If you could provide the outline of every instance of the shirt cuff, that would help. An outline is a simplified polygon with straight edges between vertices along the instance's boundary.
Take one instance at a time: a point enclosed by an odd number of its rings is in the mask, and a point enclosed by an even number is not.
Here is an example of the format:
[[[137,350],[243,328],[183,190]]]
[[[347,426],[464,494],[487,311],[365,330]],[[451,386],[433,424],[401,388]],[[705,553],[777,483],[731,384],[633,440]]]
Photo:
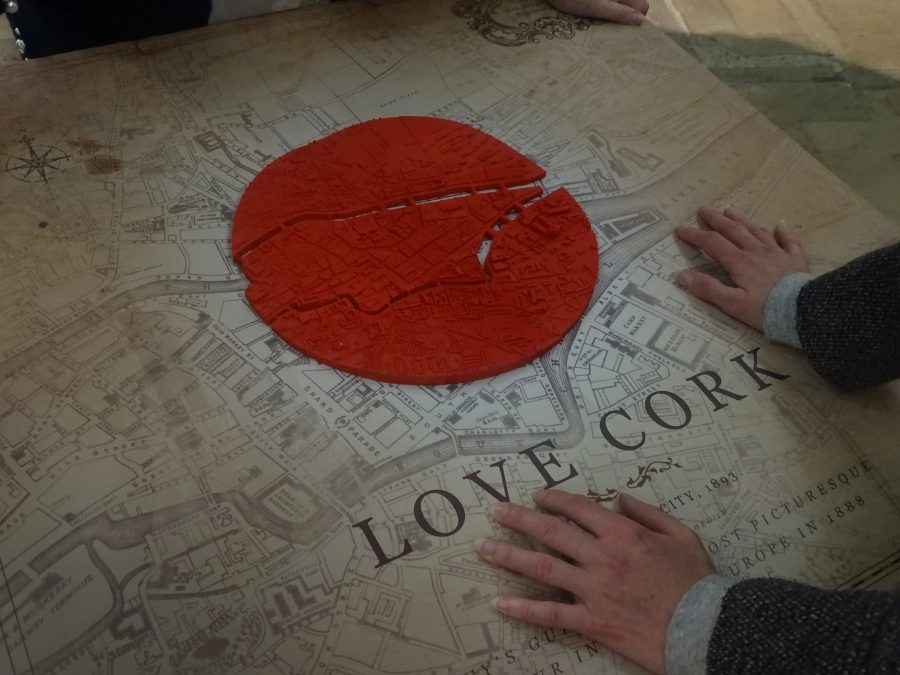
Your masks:
[[[787,275],[783,278],[772,288],[765,303],[763,317],[763,327],[765,336],[773,341],[787,344],[801,349],[801,344],[797,329],[797,302],[801,289],[813,278],[810,274],[799,272]]]
[[[705,577],[693,585],[679,602],[668,626],[665,650],[665,665],[667,675],[695,675],[706,672],[707,652],[712,633],[719,616],[722,601],[728,590],[737,581],[728,579],[718,574],[713,574]]]

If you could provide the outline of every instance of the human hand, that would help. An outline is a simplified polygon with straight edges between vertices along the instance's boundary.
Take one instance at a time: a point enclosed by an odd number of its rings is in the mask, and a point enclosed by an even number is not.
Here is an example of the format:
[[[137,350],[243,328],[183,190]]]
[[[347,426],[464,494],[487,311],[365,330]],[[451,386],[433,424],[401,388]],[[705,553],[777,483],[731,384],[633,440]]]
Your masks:
[[[498,540],[486,539],[477,544],[480,557],[534,580],[569,592],[575,600],[570,603],[500,596],[492,604],[500,612],[529,623],[575,631],[606,646],[654,673],[664,673],[664,656],[667,628],[678,602],[694,583],[716,571],[695,532],[659,509],[627,495],[620,495],[620,515],[587,498],[554,489],[536,493],[535,502],[546,514],[510,503],[497,503],[490,514],[499,523],[531,537],[566,557],[568,561]]]
[[[699,210],[700,218],[712,229],[708,230],[681,226],[674,231],[679,239],[699,249],[719,264],[730,277],[735,286],[728,286],[709,275],[695,270],[686,270],[679,273],[676,280],[679,285],[693,295],[716,306],[729,315],[758,330],[762,330],[764,307],[770,291],[783,277],[795,272],[807,272],[809,269],[799,240],[780,225],[775,228],[774,234],[750,221],[731,209],[727,209],[722,214],[707,205]]]
[[[607,20],[625,24],[640,25],[649,10],[649,0],[549,0],[550,4],[559,11],[578,16]]]

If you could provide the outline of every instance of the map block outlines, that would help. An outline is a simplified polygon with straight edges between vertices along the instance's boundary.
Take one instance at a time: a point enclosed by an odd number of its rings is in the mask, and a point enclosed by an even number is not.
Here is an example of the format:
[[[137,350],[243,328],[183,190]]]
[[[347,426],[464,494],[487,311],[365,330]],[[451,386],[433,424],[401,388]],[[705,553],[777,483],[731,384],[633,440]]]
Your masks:
[[[477,537],[511,537],[486,516],[498,493],[525,505],[546,482],[538,465],[569,489],[613,507],[620,491],[657,504],[696,531],[722,573],[733,579],[772,574],[831,588],[900,588],[900,383],[850,395],[828,387],[796,350],[776,345],[678,288],[674,275],[687,267],[716,272],[708,260],[672,237],[675,226],[695,224],[697,205],[732,206],[762,224],[783,223],[799,235],[816,274],[897,238],[899,230],[658,30],[578,22],[535,0],[346,0],[321,7],[1,68],[4,123],[0,128],[0,313],[0,623],[0,672],[18,675],[69,672],[87,675],[373,675],[377,674],[632,675],[639,669],[575,635],[504,620],[488,604],[501,591],[542,598],[547,590],[481,562],[472,548]],[[546,170],[541,188],[575,195],[597,238],[602,258],[597,285],[581,322],[545,354],[518,368],[483,380],[447,385],[401,385],[371,380],[326,366],[287,346],[252,309],[230,246],[232,218],[247,184],[277,157],[367,119],[408,115],[442,117],[483,130]],[[412,552],[381,566],[361,527],[363,521],[388,558]],[[39,158],[29,176],[20,165],[32,148]],[[704,394],[716,383],[741,398]]]

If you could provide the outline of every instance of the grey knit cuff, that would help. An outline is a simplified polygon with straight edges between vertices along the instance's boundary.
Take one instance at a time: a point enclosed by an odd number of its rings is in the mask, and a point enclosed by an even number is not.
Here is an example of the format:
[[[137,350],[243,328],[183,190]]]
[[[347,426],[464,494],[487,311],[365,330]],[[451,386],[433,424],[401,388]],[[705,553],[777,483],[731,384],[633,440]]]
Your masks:
[[[665,649],[665,666],[667,675],[695,675],[706,672],[707,652],[714,627],[719,616],[722,601],[727,591],[737,581],[728,579],[718,574],[713,574],[705,577],[693,585],[679,602],[669,623]]]
[[[799,348],[801,347],[797,329],[797,301],[801,290],[813,277],[808,273],[796,272],[786,276],[777,283],[770,292],[764,306],[763,323],[764,334],[772,341],[784,343]]]

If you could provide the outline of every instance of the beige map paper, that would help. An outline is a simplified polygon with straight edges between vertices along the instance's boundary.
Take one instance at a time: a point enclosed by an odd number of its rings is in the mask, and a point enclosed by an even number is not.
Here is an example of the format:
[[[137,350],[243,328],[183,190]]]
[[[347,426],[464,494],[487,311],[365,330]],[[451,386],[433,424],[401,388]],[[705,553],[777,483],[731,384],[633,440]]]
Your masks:
[[[29,674],[488,674],[633,673],[638,669],[581,638],[503,620],[487,604],[502,589],[532,594],[527,584],[477,560],[473,540],[498,532],[485,513],[499,495],[523,504],[549,479],[603,501],[623,490],[653,501],[696,528],[726,576],[782,575],[829,587],[894,586],[900,559],[900,389],[894,386],[849,396],[827,386],[794,349],[776,347],[674,286],[675,271],[704,262],[670,236],[704,202],[738,207],[761,222],[795,225],[820,271],[898,237],[899,231],[655,29],[588,24],[561,17],[539,2],[404,0],[342,3],[81,54],[8,66],[0,72],[0,578],[0,673]],[[476,125],[548,168],[545,190],[565,187],[582,202],[601,244],[601,276],[588,313],[558,347],[529,365],[490,380],[440,387],[395,386],[344,375],[287,348],[256,317],[242,297],[245,283],[229,254],[229,223],[245,185],[274,157],[356,121],[401,114],[435,115]]]

